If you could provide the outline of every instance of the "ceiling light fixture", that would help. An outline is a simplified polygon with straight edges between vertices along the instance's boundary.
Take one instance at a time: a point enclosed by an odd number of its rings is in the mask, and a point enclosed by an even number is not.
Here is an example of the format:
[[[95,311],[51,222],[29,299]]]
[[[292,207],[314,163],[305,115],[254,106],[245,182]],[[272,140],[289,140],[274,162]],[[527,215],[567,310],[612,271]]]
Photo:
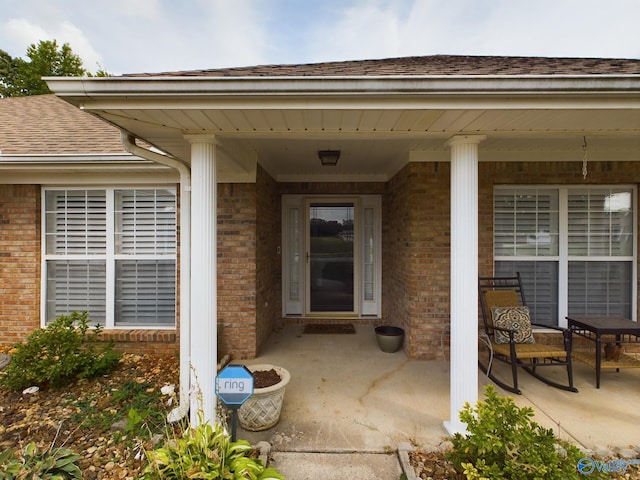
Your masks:
[[[318,156],[321,162],[322,166],[336,166],[341,153],[340,150],[318,150]]]

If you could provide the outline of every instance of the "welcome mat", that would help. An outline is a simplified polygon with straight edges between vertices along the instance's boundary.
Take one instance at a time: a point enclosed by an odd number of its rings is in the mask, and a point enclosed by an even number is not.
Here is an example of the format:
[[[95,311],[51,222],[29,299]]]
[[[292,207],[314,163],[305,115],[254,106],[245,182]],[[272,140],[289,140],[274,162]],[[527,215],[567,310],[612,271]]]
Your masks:
[[[303,332],[305,334],[355,334],[355,329],[354,325],[349,323],[343,324],[309,324],[305,325]]]

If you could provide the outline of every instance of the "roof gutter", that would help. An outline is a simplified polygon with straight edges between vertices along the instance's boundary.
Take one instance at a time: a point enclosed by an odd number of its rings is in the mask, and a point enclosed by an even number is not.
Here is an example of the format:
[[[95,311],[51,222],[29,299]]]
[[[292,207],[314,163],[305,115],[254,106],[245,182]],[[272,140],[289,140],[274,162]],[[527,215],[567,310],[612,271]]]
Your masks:
[[[133,95],[148,99],[181,97],[195,95],[199,98],[274,95],[334,95],[338,96],[400,94],[498,95],[547,94],[635,94],[640,93],[640,74],[601,75],[440,75],[426,76],[422,75],[356,76],[296,76],[216,77],[168,76],[83,78],[73,77],[44,77],[48,85],[58,96],[96,100],[100,98],[118,98],[124,95]]]
[[[168,414],[168,421],[174,422],[183,418],[188,414],[189,406],[191,347],[191,306],[190,302],[191,294],[191,172],[189,167],[182,161],[138,146],[135,142],[135,137],[126,132],[121,130],[121,142],[126,151],[134,155],[177,170],[180,176],[180,306],[180,324],[179,328],[180,348],[180,403]]]

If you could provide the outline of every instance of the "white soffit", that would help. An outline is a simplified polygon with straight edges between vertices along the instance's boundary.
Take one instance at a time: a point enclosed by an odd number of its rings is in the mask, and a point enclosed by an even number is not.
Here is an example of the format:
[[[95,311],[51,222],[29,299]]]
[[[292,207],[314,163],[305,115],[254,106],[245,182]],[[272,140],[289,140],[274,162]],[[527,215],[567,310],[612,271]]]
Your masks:
[[[395,77],[205,78],[163,77],[87,79],[47,78],[51,88],[61,97],[95,114],[176,157],[189,160],[190,146],[183,136],[197,134],[216,135],[221,151],[221,169],[242,181],[255,175],[255,161],[259,162],[277,180],[319,178],[323,176],[368,180],[387,179],[408,161],[449,160],[444,144],[451,136],[459,134],[482,134],[489,138],[480,145],[480,159],[501,161],[581,159],[583,138],[587,136],[592,160],[638,160],[640,153],[640,77],[636,75],[620,76],[595,76],[533,77]],[[342,153],[338,166],[329,171],[318,164],[317,149],[340,149]]]

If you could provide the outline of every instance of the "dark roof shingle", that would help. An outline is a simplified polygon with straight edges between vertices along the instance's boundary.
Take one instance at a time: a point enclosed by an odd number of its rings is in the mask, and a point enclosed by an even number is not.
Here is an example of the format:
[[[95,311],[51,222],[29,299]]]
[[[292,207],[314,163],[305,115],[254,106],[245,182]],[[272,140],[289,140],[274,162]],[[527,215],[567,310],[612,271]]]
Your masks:
[[[299,64],[267,65],[201,70],[130,74],[123,76],[140,77],[148,76],[211,77],[252,77],[273,76],[280,77],[303,76],[361,76],[412,75],[435,76],[468,75],[570,75],[640,74],[640,59],[562,58],[538,57],[433,55],[395,58]]]

